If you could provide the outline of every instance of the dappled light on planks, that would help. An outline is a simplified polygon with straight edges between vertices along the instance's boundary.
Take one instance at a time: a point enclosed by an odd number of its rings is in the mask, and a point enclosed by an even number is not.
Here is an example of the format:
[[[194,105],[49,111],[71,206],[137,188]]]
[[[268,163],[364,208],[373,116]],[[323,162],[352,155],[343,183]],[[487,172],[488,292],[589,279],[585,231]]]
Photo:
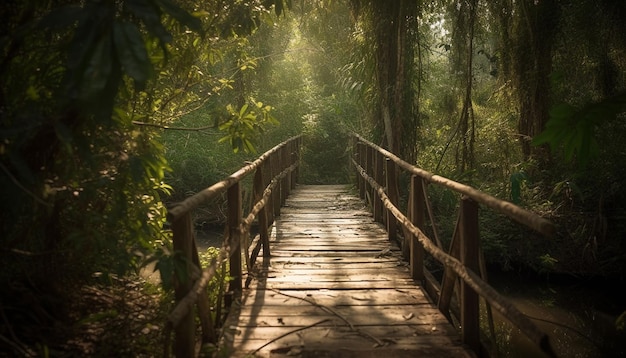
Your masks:
[[[300,186],[291,194],[273,228],[270,261],[260,262],[251,273],[255,278],[244,292],[238,315],[233,313],[226,327],[226,349],[232,357],[256,356],[261,357],[297,356],[302,357],[372,357],[382,354],[395,357],[424,356],[449,357],[472,357],[461,343],[457,332],[413,280],[397,246],[388,240],[386,230],[375,222],[361,200],[349,194],[348,186],[335,185],[331,186]]]

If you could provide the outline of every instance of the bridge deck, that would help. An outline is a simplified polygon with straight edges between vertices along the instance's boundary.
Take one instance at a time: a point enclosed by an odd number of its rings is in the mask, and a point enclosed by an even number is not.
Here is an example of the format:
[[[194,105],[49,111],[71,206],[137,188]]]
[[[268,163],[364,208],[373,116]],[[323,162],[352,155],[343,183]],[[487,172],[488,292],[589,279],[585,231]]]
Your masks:
[[[387,240],[387,234],[382,226],[374,222],[371,215],[356,196],[350,194],[347,186],[300,186],[291,194],[276,223],[272,234],[271,260],[261,271],[244,293],[239,314],[233,315],[228,323],[232,357],[377,357],[381,355],[388,357],[469,357],[474,356],[460,342],[458,333],[411,278],[407,266],[401,261],[399,249]]]

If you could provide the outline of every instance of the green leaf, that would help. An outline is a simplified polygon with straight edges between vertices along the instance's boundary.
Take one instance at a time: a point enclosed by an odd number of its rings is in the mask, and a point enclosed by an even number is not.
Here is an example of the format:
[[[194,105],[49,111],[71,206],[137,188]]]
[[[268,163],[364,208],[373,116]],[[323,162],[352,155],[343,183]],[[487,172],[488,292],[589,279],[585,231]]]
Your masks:
[[[133,23],[116,21],[114,25],[114,37],[118,58],[126,73],[135,80],[136,88],[140,90],[144,88],[147,81],[150,75],[151,70],[151,66],[143,39],[139,30]]]
[[[162,45],[165,43],[170,43],[172,40],[172,36],[165,28],[161,22],[161,12],[158,6],[157,6],[150,1],[144,0],[128,0],[124,2],[124,6],[133,14],[143,21],[149,33],[158,38]]]
[[[201,34],[202,30],[202,22],[197,18],[192,15],[174,3],[168,0],[157,0],[157,2],[161,7],[166,12],[182,24],[186,26],[190,29]]]
[[[91,98],[100,94],[104,89],[111,78],[112,66],[112,42],[110,36],[103,36],[97,43],[91,56],[86,69],[82,78],[83,89],[85,92],[83,98]]]
[[[73,25],[85,16],[85,12],[83,8],[76,6],[70,5],[59,8],[53,10],[41,19],[37,24],[37,28],[42,29],[54,29],[65,28]]]
[[[244,115],[248,108],[248,104],[244,104],[241,108],[239,112],[239,117],[242,118],[244,117]]]
[[[162,256],[155,265],[155,269],[158,269],[164,290],[168,291],[173,288],[173,282],[174,266],[173,261],[171,256]]]

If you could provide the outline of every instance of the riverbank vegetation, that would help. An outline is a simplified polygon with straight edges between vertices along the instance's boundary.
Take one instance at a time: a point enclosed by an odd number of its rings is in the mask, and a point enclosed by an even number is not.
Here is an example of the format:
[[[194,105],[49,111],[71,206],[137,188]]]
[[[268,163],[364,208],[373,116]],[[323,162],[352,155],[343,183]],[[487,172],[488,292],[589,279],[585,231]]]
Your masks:
[[[506,199],[552,220],[559,227],[554,238],[542,238],[490,213],[481,214],[481,231],[487,262],[502,271],[530,273],[542,279],[560,277],[624,284],[626,255],[624,143],[626,139],[626,7],[623,2],[586,0],[568,4],[556,1],[370,1],[208,0],[42,1],[7,1],[0,5],[4,20],[0,27],[0,167],[1,203],[0,350],[21,355],[63,355],[69,337],[84,324],[133,320],[135,291],[153,298],[154,317],[123,329],[151,333],[171,299],[166,292],[130,278],[148,262],[156,262],[164,278],[173,276],[174,258],[165,217],[167,206],[218,181],[285,138],[304,132],[301,183],[314,184],[349,183],[347,132],[354,131],[427,170],[476,187],[499,198]],[[216,202],[195,217],[198,228],[223,222],[223,203]],[[436,191],[430,196],[441,217],[454,215],[456,200]],[[108,308],[96,314],[73,304],[86,296]],[[608,313],[617,316],[626,308],[617,304]],[[626,302],[619,290],[614,291],[615,302]],[[453,228],[441,227],[443,237],[449,237]]]

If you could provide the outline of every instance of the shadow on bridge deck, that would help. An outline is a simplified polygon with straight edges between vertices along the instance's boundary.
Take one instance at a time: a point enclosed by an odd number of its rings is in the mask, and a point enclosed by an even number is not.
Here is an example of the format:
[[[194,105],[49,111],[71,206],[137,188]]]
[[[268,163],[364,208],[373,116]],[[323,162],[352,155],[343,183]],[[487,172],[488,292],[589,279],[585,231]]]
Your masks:
[[[327,186],[300,186],[292,192],[273,228],[271,247],[271,261],[259,263],[257,275],[243,295],[238,314],[233,314],[226,326],[227,348],[231,357],[378,357],[382,355],[389,357],[470,357],[475,355],[462,345],[457,331],[436,308],[418,284],[411,279],[406,263],[402,262],[398,247],[388,241],[386,232],[381,225],[375,222],[359,198],[350,194],[348,186],[331,185]]]

